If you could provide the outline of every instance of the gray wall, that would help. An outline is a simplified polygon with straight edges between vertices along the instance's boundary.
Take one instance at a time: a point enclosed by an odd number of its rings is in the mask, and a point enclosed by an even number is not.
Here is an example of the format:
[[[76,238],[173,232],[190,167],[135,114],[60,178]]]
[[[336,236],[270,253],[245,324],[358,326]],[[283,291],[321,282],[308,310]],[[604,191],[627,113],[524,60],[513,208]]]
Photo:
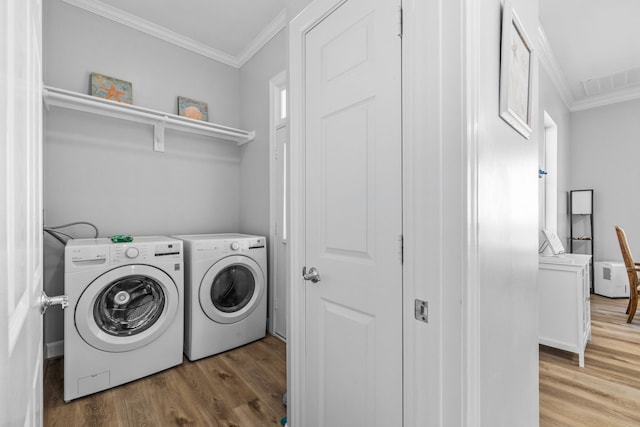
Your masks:
[[[278,74],[286,69],[287,63],[286,55],[287,49],[286,31],[283,29],[240,69],[240,80],[241,128],[256,130],[256,139],[251,143],[243,146],[240,173],[240,230],[245,233],[269,236],[269,213],[270,193],[269,182],[270,176],[269,165],[269,117],[270,112],[269,97],[269,81]]]
[[[539,68],[540,100],[539,118],[540,117],[538,133],[542,142],[544,128],[543,111],[547,112],[557,125],[558,137],[557,143],[558,157],[558,166],[557,187],[558,193],[557,216],[557,222],[558,228],[557,233],[568,252],[569,246],[569,225],[567,211],[567,192],[571,189],[570,180],[572,167],[571,144],[571,114],[566,105],[560,96],[558,91],[549,76],[545,68],[541,65]]]
[[[499,117],[499,100],[501,0],[488,0],[481,3],[479,20],[480,30],[479,86],[478,195],[478,221],[480,321],[480,333],[481,419],[478,424],[485,426],[538,426],[538,291],[537,287],[538,207],[538,182],[537,173],[539,128],[538,83],[533,86],[533,134],[528,141]],[[535,35],[538,22],[538,1],[514,0],[510,2],[530,37]],[[532,81],[537,82],[539,76],[536,65]]]
[[[44,192],[45,226],[51,226],[81,220],[93,222],[100,228],[100,236],[119,234],[141,235],[238,231],[240,227],[240,172],[241,150],[233,142],[168,131],[166,137],[166,153],[152,152],[153,129],[149,126],[83,113],[53,108],[45,114],[44,156]],[[209,121],[234,127],[240,124],[240,71],[56,0],[45,1],[44,24],[44,84],[87,94],[90,72],[94,71],[132,82],[134,105],[176,114],[177,95],[185,96],[209,103]],[[61,294],[63,290],[62,244],[46,236],[44,286],[49,295]],[[45,341],[51,354],[60,354],[63,336],[63,320],[61,310],[49,310],[45,318]],[[78,237],[93,237],[87,227],[69,230]]]
[[[572,169],[571,183],[572,189],[594,189],[594,261],[623,261],[613,226],[618,225],[625,230],[632,251],[640,255],[640,224],[638,217],[640,204],[634,197],[634,184],[640,181],[640,170],[637,165],[640,154],[640,146],[637,139],[640,134],[640,99],[572,113],[571,131],[572,139],[571,145]]]

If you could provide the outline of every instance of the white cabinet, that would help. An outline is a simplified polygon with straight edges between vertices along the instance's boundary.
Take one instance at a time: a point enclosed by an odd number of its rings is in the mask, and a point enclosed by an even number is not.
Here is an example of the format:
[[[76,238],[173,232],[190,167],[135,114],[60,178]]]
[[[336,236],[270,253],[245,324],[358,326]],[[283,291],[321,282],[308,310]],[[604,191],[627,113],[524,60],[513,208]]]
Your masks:
[[[539,343],[545,345],[579,354],[579,366],[584,368],[584,352],[588,341],[591,337],[590,296],[590,255],[574,254],[564,254],[554,257],[539,257],[538,293],[539,303]]]

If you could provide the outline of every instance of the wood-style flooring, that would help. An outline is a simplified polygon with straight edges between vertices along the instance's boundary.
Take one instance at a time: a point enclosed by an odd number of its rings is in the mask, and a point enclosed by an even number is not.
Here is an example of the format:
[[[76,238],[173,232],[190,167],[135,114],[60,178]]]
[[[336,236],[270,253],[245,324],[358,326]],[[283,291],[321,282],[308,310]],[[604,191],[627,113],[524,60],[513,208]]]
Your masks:
[[[587,345],[585,356],[585,368],[578,368],[578,355],[544,346],[540,346],[540,358],[539,362],[540,376],[540,426],[640,426],[640,312],[630,325],[626,323],[627,316],[625,312],[628,299],[612,299],[592,294],[591,299],[592,331],[592,338]]]
[[[222,354],[192,362],[185,357],[182,365],[118,387],[65,403],[63,399],[63,358],[50,360],[44,379],[44,427],[100,426],[107,427],[176,426],[241,427],[280,426],[280,420],[286,416],[286,408],[281,401],[286,388],[286,377],[285,344],[277,338],[269,335],[264,339]]]
[[[223,354],[192,362],[185,358],[182,365],[130,383],[67,403],[63,403],[63,358],[50,360],[44,379],[44,427],[99,426],[108,427],[169,426],[246,427],[279,426],[281,418],[286,415],[286,407],[281,403],[286,387],[285,343],[272,336]],[[584,368],[578,368],[578,355],[540,345],[540,426],[640,426],[640,312],[631,324],[626,324],[626,299],[613,299],[592,295],[591,302],[592,324],[592,339],[587,345]]]

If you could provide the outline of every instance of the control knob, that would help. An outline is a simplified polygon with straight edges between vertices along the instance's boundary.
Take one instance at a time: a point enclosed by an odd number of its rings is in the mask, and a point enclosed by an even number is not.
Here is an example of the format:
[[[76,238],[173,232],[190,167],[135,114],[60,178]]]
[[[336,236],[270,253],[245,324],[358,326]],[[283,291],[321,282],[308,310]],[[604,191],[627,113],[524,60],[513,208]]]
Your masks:
[[[237,241],[233,241],[230,246],[233,251],[235,251],[239,250],[240,246],[238,242]]]
[[[130,259],[136,258],[139,254],[139,249],[135,247],[128,247],[125,251],[125,256]]]

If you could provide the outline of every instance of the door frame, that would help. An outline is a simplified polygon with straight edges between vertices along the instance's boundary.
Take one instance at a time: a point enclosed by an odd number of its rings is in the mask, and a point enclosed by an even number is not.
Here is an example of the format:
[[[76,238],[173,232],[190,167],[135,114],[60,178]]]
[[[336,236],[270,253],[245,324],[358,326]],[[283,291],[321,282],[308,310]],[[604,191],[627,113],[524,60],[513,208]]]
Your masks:
[[[272,335],[282,338],[276,332],[275,303],[277,262],[276,255],[276,251],[282,231],[278,233],[276,229],[277,213],[277,191],[281,191],[277,188],[277,176],[276,172],[277,166],[276,158],[277,134],[278,129],[282,126],[288,126],[280,124],[277,108],[279,101],[280,91],[282,87],[286,87],[287,77],[286,69],[274,76],[269,82],[269,179],[270,197],[269,210],[269,231],[270,235],[269,244],[269,279],[270,286],[269,293],[269,320],[268,325],[269,331]]]

